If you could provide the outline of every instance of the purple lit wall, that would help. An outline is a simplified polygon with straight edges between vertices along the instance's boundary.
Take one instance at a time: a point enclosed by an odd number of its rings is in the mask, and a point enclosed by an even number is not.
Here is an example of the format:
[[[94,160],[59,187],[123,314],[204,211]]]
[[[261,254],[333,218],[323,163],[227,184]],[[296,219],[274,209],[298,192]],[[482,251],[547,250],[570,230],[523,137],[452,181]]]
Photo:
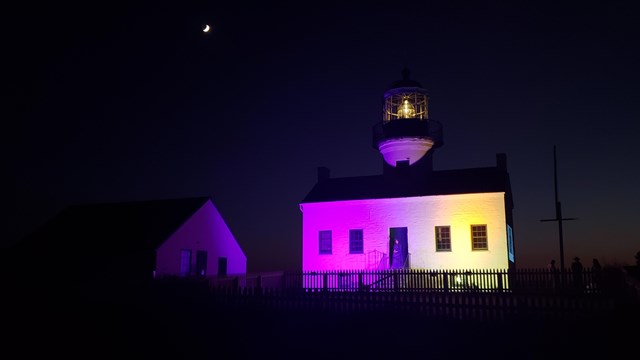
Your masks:
[[[428,269],[507,269],[509,264],[508,240],[505,207],[505,193],[486,193],[445,195],[404,198],[359,200],[300,204],[303,215],[303,271],[352,270],[380,268],[380,262],[389,252],[389,242],[390,228],[406,226],[408,235],[408,246],[411,268]],[[471,242],[471,225],[483,224],[487,226],[488,250],[472,250]],[[450,226],[451,238],[451,251],[437,253],[435,242],[435,226]],[[349,243],[349,233],[350,229],[363,229],[363,254],[350,254]],[[319,231],[332,230],[332,245],[331,254],[319,254]]]
[[[198,258],[198,251],[201,251],[201,259],[206,251],[206,258],[205,275],[212,276],[218,275],[219,262],[226,263],[227,274],[246,274],[246,267],[247,261],[246,256],[220,214],[211,201],[209,200],[196,212],[163,244],[156,251],[156,276],[171,275],[184,275],[185,260],[189,262],[189,269],[192,274],[197,268]],[[190,254],[189,259],[184,258],[184,254]]]

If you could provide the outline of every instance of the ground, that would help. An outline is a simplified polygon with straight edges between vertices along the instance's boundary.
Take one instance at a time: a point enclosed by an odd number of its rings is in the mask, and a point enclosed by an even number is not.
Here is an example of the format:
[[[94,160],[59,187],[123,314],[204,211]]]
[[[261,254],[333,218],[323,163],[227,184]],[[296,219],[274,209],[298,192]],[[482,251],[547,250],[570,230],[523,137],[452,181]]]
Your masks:
[[[426,318],[416,314],[380,310],[362,313],[341,313],[321,311],[285,311],[256,306],[222,306],[203,293],[186,292],[182,289],[165,289],[161,292],[135,288],[117,291],[113,289],[97,287],[91,290],[41,291],[22,289],[20,297],[14,291],[6,325],[10,335],[5,335],[6,349],[27,358],[44,355],[76,359],[150,358],[159,359],[209,358],[234,359],[279,358],[303,358],[334,359],[339,358],[386,359],[404,357],[438,359],[463,358],[486,359],[615,358],[635,349],[637,332],[626,330],[631,326],[637,329],[639,317],[618,316],[597,321],[543,322],[525,318],[502,322],[482,322]]]

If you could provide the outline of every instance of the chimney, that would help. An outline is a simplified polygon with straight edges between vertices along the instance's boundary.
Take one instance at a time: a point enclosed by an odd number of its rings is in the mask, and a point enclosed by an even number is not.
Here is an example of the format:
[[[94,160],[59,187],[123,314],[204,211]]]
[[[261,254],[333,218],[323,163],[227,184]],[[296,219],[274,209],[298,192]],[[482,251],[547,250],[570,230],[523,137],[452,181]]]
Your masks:
[[[330,169],[327,167],[318,167],[317,170],[317,174],[318,178],[317,179],[318,183],[328,180],[330,177]]]
[[[406,160],[400,160],[396,161],[396,173],[400,176],[407,176],[409,172],[410,164],[409,160],[408,159]]]
[[[496,156],[496,160],[497,168],[503,171],[503,172],[507,172],[507,163],[506,154],[504,153],[497,153]]]

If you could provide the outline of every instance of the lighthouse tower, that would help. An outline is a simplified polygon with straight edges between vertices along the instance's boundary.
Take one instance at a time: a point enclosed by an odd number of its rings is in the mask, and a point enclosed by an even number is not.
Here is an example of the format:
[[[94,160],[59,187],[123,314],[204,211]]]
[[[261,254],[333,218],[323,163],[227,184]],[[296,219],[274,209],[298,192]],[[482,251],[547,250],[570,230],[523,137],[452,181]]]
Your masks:
[[[433,153],[435,149],[443,145],[442,126],[439,122],[429,118],[429,97],[425,89],[416,81],[410,79],[410,71],[405,67],[402,72],[402,79],[392,83],[384,94],[382,121],[373,126],[373,147],[380,152],[383,157],[383,175],[390,175],[400,173],[409,173],[416,176],[426,175],[433,170]]]

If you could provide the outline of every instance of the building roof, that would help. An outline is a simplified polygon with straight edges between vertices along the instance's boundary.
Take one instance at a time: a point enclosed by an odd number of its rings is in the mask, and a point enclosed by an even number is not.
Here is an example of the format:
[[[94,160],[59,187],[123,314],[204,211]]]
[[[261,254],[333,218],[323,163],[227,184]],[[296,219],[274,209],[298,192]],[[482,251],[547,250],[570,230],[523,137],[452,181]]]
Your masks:
[[[73,205],[64,209],[41,227],[17,244],[16,250],[33,261],[35,266],[54,266],[50,269],[74,269],[77,274],[93,268],[110,265],[115,261],[137,258],[150,274],[155,249],[165,241],[185,222],[211,198],[208,197],[127,202]]]
[[[426,178],[419,181],[397,178],[386,177],[382,175],[341,178],[329,178],[318,182],[300,203],[307,203],[337,201],[371,199],[394,198],[437,195],[444,195],[474,193],[501,192],[510,192],[509,178],[506,172],[498,167],[483,167],[466,169],[435,171],[431,172]]]

